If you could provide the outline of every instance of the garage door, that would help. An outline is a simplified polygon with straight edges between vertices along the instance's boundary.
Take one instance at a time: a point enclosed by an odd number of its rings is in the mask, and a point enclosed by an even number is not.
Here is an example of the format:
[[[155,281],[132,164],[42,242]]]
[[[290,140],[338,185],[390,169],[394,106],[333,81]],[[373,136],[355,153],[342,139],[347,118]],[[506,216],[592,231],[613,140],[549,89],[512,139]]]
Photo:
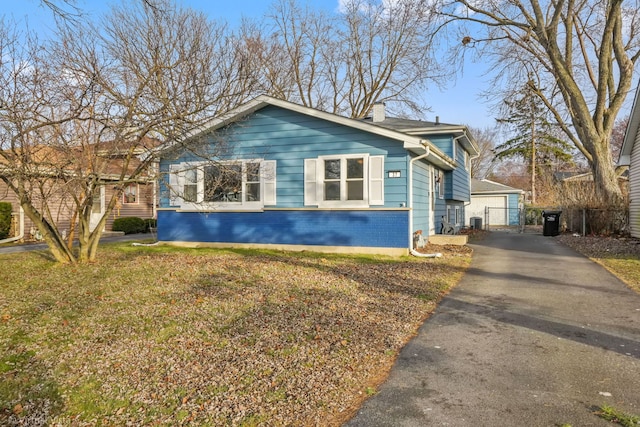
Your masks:
[[[465,213],[467,225],[471,225],[471,217],[480,217],[483,221],[483,226],[486,225],[485,208],[489,207],[489,225],[493,226],[500,225],[507,225],[508,221],[507,196],[472,196],[470,204],[467,208]]]

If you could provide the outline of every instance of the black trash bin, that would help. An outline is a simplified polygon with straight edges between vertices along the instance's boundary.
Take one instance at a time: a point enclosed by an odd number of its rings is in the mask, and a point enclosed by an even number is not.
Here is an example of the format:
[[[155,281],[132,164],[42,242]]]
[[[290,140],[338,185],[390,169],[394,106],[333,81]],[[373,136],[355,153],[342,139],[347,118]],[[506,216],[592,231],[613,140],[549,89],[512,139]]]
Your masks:
[[[555,236],[559,235],[560,231],[560,215],[562,211],[543,211],[542,214],[544,220],[543,231],[543,236]]]
[[[470,219],[470,223],[474,230],[481,230],[482,228],[482,218],[480,217],[471,217]]]

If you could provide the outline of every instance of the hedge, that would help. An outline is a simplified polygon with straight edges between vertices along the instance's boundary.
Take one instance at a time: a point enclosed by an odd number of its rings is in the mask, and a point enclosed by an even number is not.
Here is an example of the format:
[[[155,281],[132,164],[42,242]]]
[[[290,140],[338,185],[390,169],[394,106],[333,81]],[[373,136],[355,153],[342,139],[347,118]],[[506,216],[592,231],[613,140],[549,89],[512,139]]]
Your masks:
[[[142,218],[136,217],[122,217],[114,220],[113,227],[113,231],[121,231],[126,234],[130,234],[143,233],[147,231],[147,224]]]
[[[8,238],[11,230],[12,219],[11,215],[12,211],[12,204],[7,202],[0,202],[0,239]]]

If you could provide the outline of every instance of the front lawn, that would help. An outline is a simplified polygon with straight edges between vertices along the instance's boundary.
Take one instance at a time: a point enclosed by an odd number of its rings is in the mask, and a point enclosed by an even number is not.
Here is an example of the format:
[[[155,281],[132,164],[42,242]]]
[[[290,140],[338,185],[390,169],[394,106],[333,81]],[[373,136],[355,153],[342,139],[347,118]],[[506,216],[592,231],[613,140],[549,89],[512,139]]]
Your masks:
[[[0,255],[0,425],[245,425],[340,425],[384,379],[403,344],[415,334],[419,325],[431,313],[440,297],[461,278],[470,261],[470,253],[454,252],[437,259],[395,258],[256,251],[193,250],[162,247],[133,247],[124,243],[103,246],[99,263],[64,267],[49,260],[44,252]]]

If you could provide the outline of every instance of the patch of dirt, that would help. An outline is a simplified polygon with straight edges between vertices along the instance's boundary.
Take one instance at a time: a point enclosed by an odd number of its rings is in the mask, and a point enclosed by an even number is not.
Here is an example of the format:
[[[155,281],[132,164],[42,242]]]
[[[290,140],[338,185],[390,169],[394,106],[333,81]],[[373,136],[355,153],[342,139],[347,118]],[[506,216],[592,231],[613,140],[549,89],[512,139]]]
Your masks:
[[[570,234],[562,234],[556,238],[567,246],[591,258],[600,258],[613,257],[621,255],[635,256],[640,257],[640,239],[625,237],[582,236],[578,236]]]
[[[447,244],[447,245],[426,244],[425,247],[417,249],[417,252],[427,254],[440,253],[444,256],[468,256],[472,254],[473,250],[469,247],[465,245],[465,246]]]

